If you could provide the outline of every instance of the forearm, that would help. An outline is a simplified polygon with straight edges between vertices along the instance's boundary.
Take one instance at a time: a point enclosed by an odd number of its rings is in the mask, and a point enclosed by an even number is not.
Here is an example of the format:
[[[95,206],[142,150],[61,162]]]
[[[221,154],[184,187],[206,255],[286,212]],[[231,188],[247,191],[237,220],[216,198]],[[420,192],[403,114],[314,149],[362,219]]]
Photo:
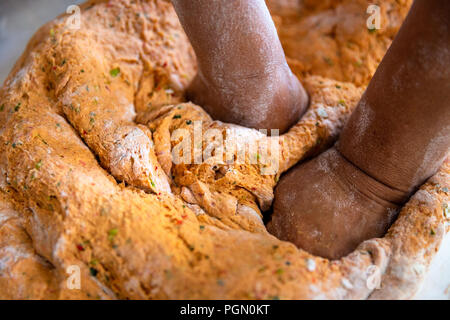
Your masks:
[[[217,83],[218,86],[228,86],[235,78],[249,78],[272,72],[273,68],[286,63],[284,53],[277,35],[276,29],[266,6],[264,0],[172,0],[176,11],[197,55],[201,74],[210,81],[219,82],[223,79],[223,83]]]
[[[358,107],[345,128],[338,144],[338,149],[345,158],[374,178],[393,188],[409,193],[437,170],[448,152],[450,145],[450,2],[443,0],[436,1],[416,0],[407,18],[369,85]]]
[[[278,129],[282,134],[296,123],[307,107],[308,99],[306,92],[289,68],[275,27],[264,0],[172,0],[182,25],[196,53],[198,65],[198,73],[187,90],[186,97],[206,110],[214,119],[257,129]]]

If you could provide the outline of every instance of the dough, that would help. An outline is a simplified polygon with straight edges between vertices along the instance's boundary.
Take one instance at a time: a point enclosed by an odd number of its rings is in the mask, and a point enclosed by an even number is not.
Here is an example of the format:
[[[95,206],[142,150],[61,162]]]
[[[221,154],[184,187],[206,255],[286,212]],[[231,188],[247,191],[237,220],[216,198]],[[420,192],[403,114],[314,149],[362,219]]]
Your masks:
[[[269,210],[273,197],[273,189],[280,175],[300,160],[324,150],[335,141],[407,11],[410,1],[385,1],[381,3],[383,19],[389,27],[373,34],[364,29],[365,1],[305,1],[273,0],[269,3],[292,67],[310,94],[312,104],[305,116],[289,132],[275,140],[280,149],[279,172],[275,175],[260,174],[264,164],[254,153],[249,153],[242,163],[220,164],[212,158],[201,164],[176,164],[171,162],[171,151],[181,140],[171,140],[176,130],[184,129],[191,133],[201,119],[201,132],[216,128],[217,138],[238,137],[241,149],[243,141],[264,143],[274,140],[254,130],[214,121],[200,107],[184,101],[183,90],[195,74],[195,58],[170,3],[162,0],[89,1],[82,6],[82,26],[80,30],[71,30],[64,15],[43,26],[33,37],[0,91],[0,298],[5,299],[218,299],[409,298],[416,290],[449,227],[448,197],[450,162],[446,162],[438,173],[423,186],[404,208],[385,238],[364,241],[353,254],[336,261],[316,257],[268,234],[261,219],[261,210]],[[67,285],[74,265],[81,273],[80,290]],[[373,267],[382,274],[381,289],[375,291],[370,284]],[[353,60],[358,57],[365,58],[356,69]],[[320,58],[313,53],[322,53],[335,62]],[[356,40],[355,46],[347,47],[346,42]]]

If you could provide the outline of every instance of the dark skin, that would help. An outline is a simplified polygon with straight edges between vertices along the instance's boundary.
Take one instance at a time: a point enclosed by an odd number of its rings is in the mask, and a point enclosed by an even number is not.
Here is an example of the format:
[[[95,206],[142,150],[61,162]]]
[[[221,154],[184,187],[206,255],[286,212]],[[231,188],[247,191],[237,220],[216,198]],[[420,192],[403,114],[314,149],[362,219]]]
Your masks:
[[[336,146],[329,151],[306,163],[293,168],[280,182],[276,189],[273,218],[268,230],[281,239],[290,241],[314,254],[333,259],[337,259],[351,252],[364,240],[382,236],[393,221],[396,213],[418,186],[436,172],[448,153],[450,144],[450,1],[441,1],[416,0],[409,14],[374,76],[354,113],[344,129]],[[294,190],[295,195],[287,196]]]
[[[274,214],[267,230],[281,239],[289,241],[314,254],[332,259],[337,259],[351,252],[364,240],[383,235],[395,218],[398,211],[416,188],[437,171],[448,153],[450,146],[450,2],[445,0],[416,0],[402,27],[383,60],[335,147],[313,159],[290,170],[280,181],[275,191]],[[200,70],[188,91],[189,97],[208,111],[214,118],[255,128],[279,129],[283,132],[296,122],[307,106],[307,97],[302,87],[288,68],[272,23],[262,0],[173,0],[177,12],[197,55]]]
[[[258,129],[279,129],[282,134],[296,123],[307,108],[308,98],[305,90],[289,68],[274,25],[264,1],[260,0],[172,0],[174,7],[196,53],[199,72],[187,91],[187,98],[204,108],[214,119]]]

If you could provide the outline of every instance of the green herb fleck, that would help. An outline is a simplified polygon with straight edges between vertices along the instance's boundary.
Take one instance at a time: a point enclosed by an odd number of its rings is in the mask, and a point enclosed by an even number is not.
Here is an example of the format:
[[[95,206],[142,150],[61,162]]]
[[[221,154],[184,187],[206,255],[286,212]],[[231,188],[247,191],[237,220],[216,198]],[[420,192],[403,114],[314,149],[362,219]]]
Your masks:
[[[80,108],[78,107],[74,107],[73,104],[70,104],[69,108],[77,113],[81,112],[80,111]]]
[[[44,161],[40,160],[36,163],[35,168],[38,170],[40,170],[41,166],[42,168],[43,163],[43,162]]]
[[[0,107],[0,112],[4,111],[4,105],[3,103]]]
[[[339,89],[343,88],[339,85],[336,85],[334,86],[338,89]]]
[[[95,121],[95,116],[96,116],[95,112],[90,112],[90,124],[91,126],[94,125]]]
[[[204,225],[200,225],[200,230],[204,230],[205,228],[205,226]]]
[[[81,73],[84,73],[86,71],[83,69],[81,69]]]
[[[173,119],[180,119],[181,117],[181,115],[175,115],[174,114]]]
[[[346,107],[346,104],[344,100],[339,100],[338,104],[344,107]]]
[[[110,229],[108,232],[108,237],[109,241],[113,241],[115,237],[115,235],[116,237],[118,233],[118,229],[116,228],[112,228],[114,229]]]
[[[187,120],[186,123],[188,125],[192,124],[192,121],[191,120]]]
[[[90,261],[90,265],[94,266],[98,264],[98,260],[97,259],[93,259]]]
[[[377,32],[377,29],[375,28],[368,28],[368,32],[372,34]]]
[[[112,77],[116,77],[118,76],[120,72],[120,68],[118,67],[110,70],[110,74]]]
[[[20,109],[21,103],[20,102],[14,107],[14,111],[16,112]]]
[[[435,233],[434,229],[431,229],[430,231],[430,235],[432,235],[432,236],[436,235],[436,231]]]
[[[281,269],[277,269],[276,272],[277,275],[282,275],[284,272],[284,270],[280,268]]]

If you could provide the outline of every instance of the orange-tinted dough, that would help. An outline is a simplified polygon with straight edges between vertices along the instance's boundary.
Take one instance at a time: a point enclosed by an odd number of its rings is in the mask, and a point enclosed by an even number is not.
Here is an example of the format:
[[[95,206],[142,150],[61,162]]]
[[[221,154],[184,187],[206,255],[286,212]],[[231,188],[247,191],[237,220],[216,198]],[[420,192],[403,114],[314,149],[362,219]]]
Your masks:
[[[351,67],[354,52],[340,57],[339,67],[313,57],[312,52],[323,50],[329,55],[336,54],[338,44],[331,35],[325,42],[321,25],[311,24],[314,20],[326,22],[325,16],[347,11],[350,1],[306,2],[306,10],[293,1],[270,0],[291,65],[312,97],[310,109],[300,122],[279,140],[281,152],[280,170],[277,176],[260,174],[260,164],[172,164],[170,160],[171,135],[176,128],[192,129],[188,121],[203,120],[202,129],[216,128],[223,134],[227,128],[249,140],[270,139],[252,130],[214,121],[197,105],[183,103],[183,90],[195,74],[195,60],[188,42],[168,1],[158,0],[135,0],[92,1],[83,5],[81,30],[68,30],[65,15],[42,27],[32,39],[0,91],[0,182],[2,208],[0,214],[0,297],[37,299],[118,298],[144,299],[243,298],[272,299],[327,298],[408,297],[416,289],[426,267],[448,229],[448,190],[450,169],[447,163],[406,206],[386,237],[365,242],[354,253],[336,262],[313,256],[268,234],[260,218],[260,208],[268,209],[278,176],[303,158],[322,150],[333,142],[358,100],[375,67],[404,17],[408,4],[397,1],[383,1],[390,10],[382,12],[390,27],[376,34],[363,33],[375,49],[375,56],[366,46],[358,49],[364,57],[371,57],[371,63],[363,61],[360,69]],[[367,267],[378,266],[383,274],[382,289],[373,293],[367,286]],[[68,290],[67,285],[67,266],[78,265],[81,271],[81,290]],[[365,9],[343,20],[333,20],[338,31],[350,22],[356,25],[364,23]],[[291,36],[295,31],[308,37],[307,49],[295,49],[302,40]],[[356,35],[346,28],[349,39],[359,36],[359,28],[354,28]]]

